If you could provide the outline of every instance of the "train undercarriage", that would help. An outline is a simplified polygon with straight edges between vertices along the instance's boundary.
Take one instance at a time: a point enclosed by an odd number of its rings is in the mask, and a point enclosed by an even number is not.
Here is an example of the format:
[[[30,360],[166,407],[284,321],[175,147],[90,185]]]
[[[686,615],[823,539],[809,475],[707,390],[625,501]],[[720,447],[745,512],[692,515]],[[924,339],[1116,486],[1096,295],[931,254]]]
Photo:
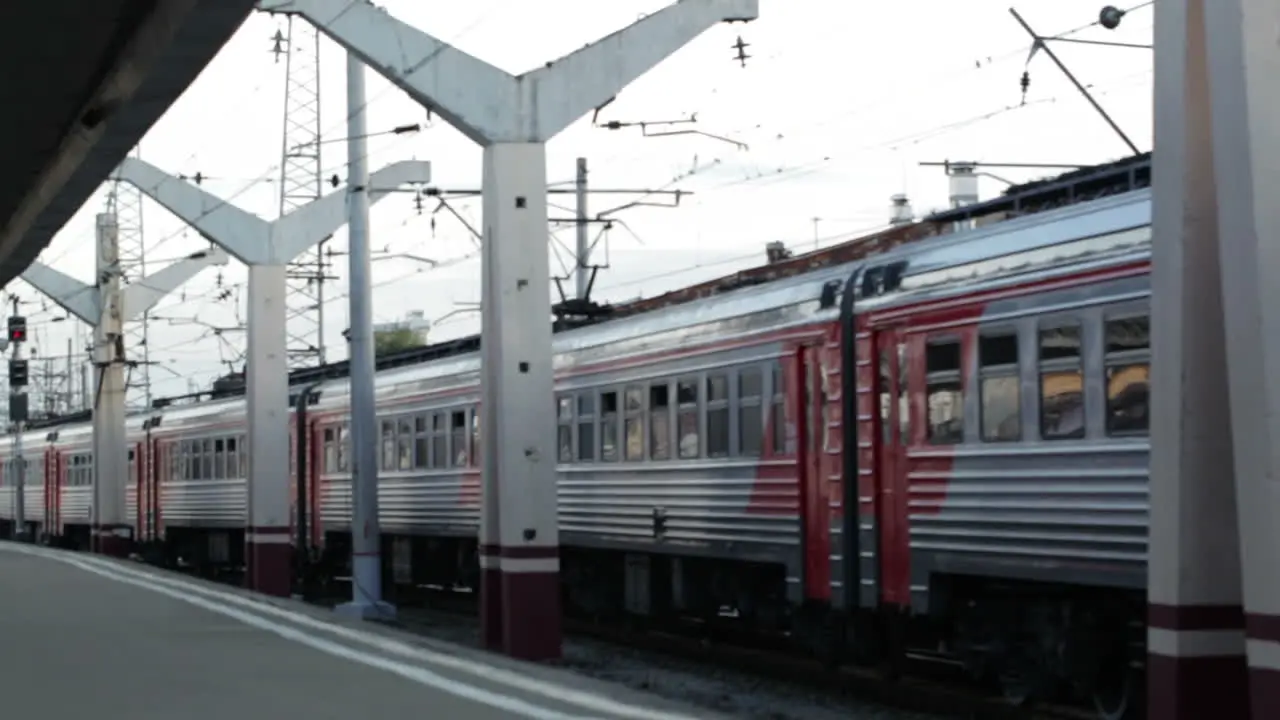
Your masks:
[[[1145,644],[1144,601],[1141,592],[941,575],[932,582],[933,610],[916,616],[890,608],[847,615],[819,603],[789,603],[785,569],[779,565],[683,555],[563,546],[561,557],[564,611],[602,622],[677,623],[689,633],[709,630],[748,637],[786,637],[790,646],[833,665],[848,663],[882,668],[888,676],[912,674],[923,662],[960,670],[972,680],[989,686],[1013,705],[1065,701],[1092,706],[1099,720],[1139,717],[1143,704]],[[427,594],[474,594],[480,585],[475,538],[385,535],[383,544],[385,597],[399,604],[416,604]],[[150,561],[221,580],[243,572],[243,532],[236,529],[211,531],[169,527],[164,542],[140,546],[137,554]],[[319,597],[342,593],[349,574],[350,540],[345,533],[326,533],[323,547],[312,551],[295,582],[296,593]]]

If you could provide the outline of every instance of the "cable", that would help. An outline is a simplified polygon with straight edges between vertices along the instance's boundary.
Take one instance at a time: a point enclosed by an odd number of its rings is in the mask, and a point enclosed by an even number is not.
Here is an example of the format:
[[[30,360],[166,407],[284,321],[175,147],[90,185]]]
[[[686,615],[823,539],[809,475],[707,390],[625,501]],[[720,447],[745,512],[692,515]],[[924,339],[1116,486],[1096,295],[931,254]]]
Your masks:
[[[1034,45],[1024,44],[1015,48],[976,60],[973,67],[967,67],[963,70],[934,78],[924,85],[911,85],[910,94],[929,94],[931,88],[954,85],[956,80],[975,72],[983,72],[994,66],[1026,55]],[[814,122],[787,126],[786,135],[796,135],[797,131],[826,126],[835,122],[865,115],[881,107],[900,101],[908,91],[887,93],[869,104],[861,104],[856,109],[835,114]],[[631,161],[646,156],[644,151],[635,154],[609,156],[596,164],[595,172],[603,172],[610,169],[621,160]],[[730,139],[747,141],[746,133],[755,130],[764,131],[763,126],[756,124],[725,133],[719,133]],[[1056,37],[1068,37],[1098,25],[1100,21],[1096,20],[1060,34]],[[553,182],[553,186],[568,185],[574,183],[572,179]],[[1130,11],[1149,5],[1149,1],[1132,7]]]

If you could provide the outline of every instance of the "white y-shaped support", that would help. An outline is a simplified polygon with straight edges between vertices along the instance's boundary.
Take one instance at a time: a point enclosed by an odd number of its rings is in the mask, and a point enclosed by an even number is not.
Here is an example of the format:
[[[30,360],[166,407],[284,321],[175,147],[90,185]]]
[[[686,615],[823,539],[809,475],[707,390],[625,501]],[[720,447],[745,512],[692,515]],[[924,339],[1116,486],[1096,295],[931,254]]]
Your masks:
[[[248,497],[249,515],[246,519],[246,581],[249,587],[268,594],[286,596],[291,592],[291,500],[289,471],[288,372],[286,353],[286,266],[295,256],[333,234],[347,222],[348,192],[332,193],[271,222],[250,214],[188,182],[172,176],[136,157],[123,162],[118,177],[131,183],[249,267],[249,288],[247,381],[249,477]],[[402,161],[371,174],[368,193],[374,203],[407,183],[427,183],[430,179],[430,164],[422,161]]]
[[[369,3],[358,0],[260,0],[259,9],[300,14],[380,74],[484,147],[482,279],[483,427],[483,503],[480,544],[482,621],[486,645],[529,660],[560,655],[559,567],[554,428],[545,421],[553,399],[550,290],[547,245],[546,163],[545,142],[712,26],[727,21],[749,21],[758,17],[758,0],[681,0],[607,37],[542,68],[515,77],[399,21]]]
[[[164,297],[207,267],[227,264],[227,254],[217,248],[196,253],[121,289],[117,225],[114,215],[100,214],[97,218],[97,285],[88,285],[36,261],[20,277],[70,313],[94,328],[93,354],[96,377],[93,410],[93,439],[94,457],[93,502],[90,519],[94,549],[100,553],[121,556],[128,553],[130,523],[125,510],[128,478],[125,358],[123,323],[133,320],[152,308]]]

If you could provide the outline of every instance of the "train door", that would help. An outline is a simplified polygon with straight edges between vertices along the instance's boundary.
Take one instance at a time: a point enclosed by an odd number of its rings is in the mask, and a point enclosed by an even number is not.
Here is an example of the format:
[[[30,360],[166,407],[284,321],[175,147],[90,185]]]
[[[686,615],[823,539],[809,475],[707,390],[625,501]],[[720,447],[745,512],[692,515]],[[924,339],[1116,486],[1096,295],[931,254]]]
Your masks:
[[[288,475],[289,481],[290,523],[290,535],[296,541],[299,524],[299,508],[297,500],[300,487],[299,483],[304,481],[299,476],[299,434],[296,411],[290,418],[293,422],[288,422],[289,432],[289,464]]]
[[[308,452],[307,454],[308,464],[306,475],[307,483],[306,494],[308,505],[308,525],[309,541],[314,548],[321,547],[323,535],[320,512],[321,489],[321,476],[325,466],[325,446],[319,420],[315,418],[308,418],[306,432]]]
[[[140,482],[141,476],[139,472],[142,466],[141,458],[139,456],[139,445],[135,443],[127,443],[127,470],[126,481],[133,494],[134,500],[132,511],[132,517],[128,517],[127,502],[126,498],[126,518],[135,539],[140,537],[143,531],[141,523],[141,515],[144,504],[143,490]]]
[[[44,496],[46,527],[46,535],[50,537],[61,535],[61,520],[59,511],[60,499],[60,473],[61,459],[59,453],[52,447],[46,451],[45,475],[44,482],[45,491]]]
[[[800,480],[799,492],[801,513],[804,598],[814,600],[831,600],[831,503],[826,475],[825,449],[826,423],[824,408],[826,396],[823,380],[822,345],[806,345],[799,349],[789,383],[794,390],[790,394],[798,399],[796,406],[796,457]]]
[[[146,454],[149,459],[146,477],[146,484],[148,488],[147,496],[148,500],[145,511],[145,521],[147,529],[146,541],[158,541],[160,536],[159,521],[159,509],[161,497],[161,470],[169,467],[167,460],[168,456],[160,442],[148,435],[147,445],[148,449]]]
[[[151,461],[148,451],[149,443],[144,441],[131,444],[130,453],[132,460],[130,470],[130,482],[134,485],[136,500],[133,519],[134,529],[134,542],[143,542],[148,538],[150,531],[148,520],[149,515],[148,511],[151,501],[150,493],[151,489],[148,479]]]
[[[875,542],[880,551],[877,556],[876,571],[881,601],[895,605],[909,604],[909,581],[907,523],[908,500],[906,496],[907,448],[911,442],[910,405],[908,390],[908,343],[903,327],[878,329],[875,338],[875,343],[879,422],[878,444],[869,494],[875,506],[873,513],[876,525]]]

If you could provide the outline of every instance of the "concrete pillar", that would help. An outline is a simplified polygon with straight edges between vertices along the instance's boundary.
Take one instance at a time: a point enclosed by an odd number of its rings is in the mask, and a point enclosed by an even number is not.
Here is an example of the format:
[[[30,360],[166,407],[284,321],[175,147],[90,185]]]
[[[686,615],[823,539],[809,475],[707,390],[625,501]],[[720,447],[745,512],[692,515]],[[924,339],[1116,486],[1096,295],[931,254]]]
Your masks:
[[[549,268],[546,253],[545,142],[592,109],[603,105],[634,80],[712,26],[727,21],[748,21],[758,17],[758,0],[682,0],[568,56],[516,77],[403,23],[371,4],[338,0],[260,0],[260,9],[300,14],[354,55],[484,148],[485,233],[482,254],[482,340],[483,506],[479,541],[482,572],[482,633],[488,646],[527,659],[555,658],[560,655],[557,512],[554,426],[544,421],[554,395],[551,368]]]
[[[1189,26],[1202,16],[1208,57],[1209,105],[1213,111],[1212,135],[1213,165],[1217,181],[1217,217],[1230,389],[1231,425],[1234,437],[1235,489],[1243,579],[1243,613],[1252,720],[1280,718],[1280,205],[1275,197],[1280,184],[1280,90],[1280,47],[1277,43],[1280,7],[1274,0],[1201,0],[1187,3]],[[1224,718],[1233,701],[1223,693],[1216,718]]]
[[[125,512],[128,475],[128,450],[125,420],[126,408],[125,352],[122,330],[123,323],[138,317],[156,305],[159,301],[207,267],[227,264],[227,255],[219,250],[202,251],[160,270],[125,288],[121,289],[116,220],[110,213],[97,216],[97,281],[94,286],[82,283],[38,262],[28,267],[21,277],[64,309],[94,329],[93,447],[94,472],[91,523],[91,544],[95,552],[117,556],[126,556],[130,549],[131,523]]]
[[[535,200],[546,196],[546,151],[543,143],[497,143],[484,147],[483,185],[485,241],[481,246],[485,275],[482,281],[482,409],[485,490],[481,521],[482,615],[489,644],[518,657],[538,657],[557,653],[561,634],[555,444],[544,414],[552,405],[553,377],[549,304],[550,271],[547,247],[547,204]]]
[[[114,214],[100,214],[97,218],[96,264],[98,283],[99,315],[94,326],[93,369],[99,379],[93,405],[93,506],[91,512],[91,545],[97,553],[123,557],[129,550],[130,527],[125,512],[128,475],[126,420],[126,391],[123,325],[117,224]]]
[[[287,596],[291,593],[293,571],[289,446],[289,403],[286,322],[286,264],[249,265],[246,388],[248,412],[248,514],[245,531],[246,586],[268,595]]]
[[[120,178],[130,182],[250,268],[247,378],[249,481],[245,542],[248,587],[270,595],[283,596],[290,594],[292,573],[291,510],[293,498],[290,492],[288,377],[285,328],[286,264],[300,253],[333,234],[346,222],[347,193],[332,193],[271,222],[256,217],[190,183],[167,174],[139,158],[129,158],[121,165]],[[424,161],[397,162],[371,175],[370,202],[376,202],[406,183],[430,181],[430,165]]]

